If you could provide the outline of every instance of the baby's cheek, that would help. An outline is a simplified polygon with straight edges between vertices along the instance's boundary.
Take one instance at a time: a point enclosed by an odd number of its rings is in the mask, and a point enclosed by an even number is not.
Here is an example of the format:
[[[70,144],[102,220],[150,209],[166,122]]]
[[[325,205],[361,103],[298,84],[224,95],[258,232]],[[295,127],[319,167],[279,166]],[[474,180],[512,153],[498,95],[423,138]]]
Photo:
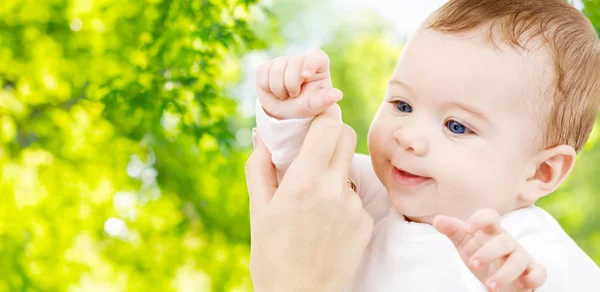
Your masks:
[[[380,124],[376,121],[372,125],[369,131],[368,136],[368,146],[370,151],[370,155],[373,156],[380,154],[383,150],[385,143],[386,136],[384,127],[380,126]]]
[[[483,162],[478,162],[476,157],[465,155],[453,155],[444,168],[446,169],[443,191],[451,196],[452,200],[468,202],[472,204],[484,203],[495,192],[498,182],[494,179],[495,175],[493,166]]]

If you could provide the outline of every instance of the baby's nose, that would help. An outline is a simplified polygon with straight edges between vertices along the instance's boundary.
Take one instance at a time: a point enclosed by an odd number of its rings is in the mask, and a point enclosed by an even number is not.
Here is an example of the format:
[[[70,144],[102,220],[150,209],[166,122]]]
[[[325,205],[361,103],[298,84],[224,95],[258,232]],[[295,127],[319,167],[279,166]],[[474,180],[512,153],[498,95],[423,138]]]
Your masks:
[[[416,156],[425,156],[428,150],[429,144],[427,138],[414,127],[401,127],[394,132],[394,139],[397,144],[407,152],[412,154]]]

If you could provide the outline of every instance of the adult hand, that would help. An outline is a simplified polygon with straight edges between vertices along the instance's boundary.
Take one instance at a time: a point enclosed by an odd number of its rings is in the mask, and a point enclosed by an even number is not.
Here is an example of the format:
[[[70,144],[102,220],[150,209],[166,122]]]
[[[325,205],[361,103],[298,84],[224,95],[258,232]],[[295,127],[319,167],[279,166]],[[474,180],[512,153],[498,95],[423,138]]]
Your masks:
[[[341,291],[351,279],[371,236],[374,221],[363,208],[360,197],[345,183],[356,144],[356,135],[352,129],[341,122],[339,106],[335,105],[314,119],[299,154],[286,173],[279,186],[269,153],[258,134],[254,135],[255,149],[246,165],[246,176],[250,197],[251,229],[251,247],[250,272],[256,291]]]

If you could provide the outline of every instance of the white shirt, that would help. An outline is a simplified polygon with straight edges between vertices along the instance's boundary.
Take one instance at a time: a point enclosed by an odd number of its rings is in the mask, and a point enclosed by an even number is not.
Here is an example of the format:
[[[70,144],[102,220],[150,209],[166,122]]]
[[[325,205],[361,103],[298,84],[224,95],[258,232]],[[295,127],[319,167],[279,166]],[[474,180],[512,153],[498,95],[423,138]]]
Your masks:
[[[429,224],[409,222],[392,208],[386,190],[376,176],[369,157],[364,155],[355,154],[349,176],[355,181],[364,207],[371,215],[375,222],[372,238],[364,253],[358,269],[345,291],[397,291],[410,292],[447,291],[454,292],[487,291],[481,283],[469,270],[462,260],[450,240]],[[564,231],[555,219],[541,208],[532,206],[513,211],[501,217],[501,224],[537,262],[547,268],[547,281],[537,292],[565,292],[600,291],[600,269],[577,245]],[[280,179],[299,152],[312,119],[277,120],[268,116],[257,101],[256,112],[257,128],[271,154]]]

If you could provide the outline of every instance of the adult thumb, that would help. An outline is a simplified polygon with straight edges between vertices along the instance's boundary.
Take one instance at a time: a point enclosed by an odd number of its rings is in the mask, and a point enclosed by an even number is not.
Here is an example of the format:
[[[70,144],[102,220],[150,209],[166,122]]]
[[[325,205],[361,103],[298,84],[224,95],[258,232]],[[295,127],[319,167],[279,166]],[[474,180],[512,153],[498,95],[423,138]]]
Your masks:
[[[343,98],[343,94],[341,90],[334,88],[329,89],[323,89],[320,95],[310,96],[308,105],[310,110],[314,115],[318,115],[326,110],[331,106]]]
[[[253,136],[254,150],[247,162],[245,167],[246,177],[246,181],[250,198],[250,206],[251,214],[254,212],[258,212],[268,204],[272,198],[278,186],[276,171],[271,159],[271,155],[264,143],[257,130],[253,128]]]

